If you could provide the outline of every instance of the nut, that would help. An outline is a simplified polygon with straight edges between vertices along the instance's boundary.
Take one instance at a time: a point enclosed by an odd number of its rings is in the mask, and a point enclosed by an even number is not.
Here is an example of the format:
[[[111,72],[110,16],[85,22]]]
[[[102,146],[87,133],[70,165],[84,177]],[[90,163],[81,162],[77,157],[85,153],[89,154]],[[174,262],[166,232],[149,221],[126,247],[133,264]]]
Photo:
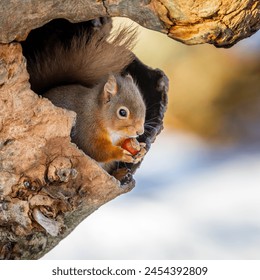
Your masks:
[[[139,142],[134,138],[129,138],[125,140],[124,141],[121,146],[121,147],[129,152],[134,156],[137,155],[141,148]]]

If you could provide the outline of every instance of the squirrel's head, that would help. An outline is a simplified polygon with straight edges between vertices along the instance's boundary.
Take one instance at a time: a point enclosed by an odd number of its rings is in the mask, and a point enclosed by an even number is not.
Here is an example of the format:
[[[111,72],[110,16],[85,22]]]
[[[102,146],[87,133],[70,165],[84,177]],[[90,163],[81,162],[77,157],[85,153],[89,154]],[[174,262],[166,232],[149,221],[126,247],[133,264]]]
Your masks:
[[[103,110],[105,120],[105,124],[111,135],[119,138],[125,138],[136,137],[144,133],[144,124],[145,120],[146,108],[144,101],[140,92],[137,86],[134,82],[132,77],[129,74],[125,76],[114,75],[110,74],[103,88],[102,96]]]

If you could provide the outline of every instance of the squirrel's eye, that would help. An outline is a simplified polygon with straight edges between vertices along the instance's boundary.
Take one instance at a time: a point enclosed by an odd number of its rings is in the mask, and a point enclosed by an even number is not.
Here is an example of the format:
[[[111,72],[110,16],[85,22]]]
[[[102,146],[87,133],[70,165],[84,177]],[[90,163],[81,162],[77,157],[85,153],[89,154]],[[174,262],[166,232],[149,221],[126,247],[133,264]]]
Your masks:
[[[128,117],[129,113],[129,112],[128,108],[124,107],[120,107],[117,112],[118,117],[121,119],[126,119]]]
[[[127,113],[125,109],[121,109],[120,108],[119,113],[121,117],[126,117],[127,115]]]

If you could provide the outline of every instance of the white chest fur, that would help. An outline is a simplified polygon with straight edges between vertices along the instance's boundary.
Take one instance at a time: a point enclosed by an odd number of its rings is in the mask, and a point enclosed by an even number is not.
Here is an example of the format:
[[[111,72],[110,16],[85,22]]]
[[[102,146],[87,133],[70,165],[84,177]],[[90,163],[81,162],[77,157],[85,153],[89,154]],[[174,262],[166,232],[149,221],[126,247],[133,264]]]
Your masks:
[[[116,132],[111,131],[110,134],[111,139],[113,144],[116,145],[114,144],[119,143],[117,142],[123,138],[122,135],[121,135]]]

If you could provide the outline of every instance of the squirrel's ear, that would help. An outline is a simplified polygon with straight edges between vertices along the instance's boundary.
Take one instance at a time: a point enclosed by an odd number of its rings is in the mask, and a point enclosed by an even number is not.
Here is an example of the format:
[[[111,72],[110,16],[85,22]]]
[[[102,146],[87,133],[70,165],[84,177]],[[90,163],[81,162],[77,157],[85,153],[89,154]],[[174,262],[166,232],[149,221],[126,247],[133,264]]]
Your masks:
[[[110,74],[107,81],[104,86],[104,95],[105,103],[109,102],[111,98],[112,97],[117,94],[118,90],[117,82],[115,77],[113,76],[115,75]]]
[[[124,77],[126,78],[130,81],[133,82],[133,79],[131,75],[129,74],[128,74]]]

